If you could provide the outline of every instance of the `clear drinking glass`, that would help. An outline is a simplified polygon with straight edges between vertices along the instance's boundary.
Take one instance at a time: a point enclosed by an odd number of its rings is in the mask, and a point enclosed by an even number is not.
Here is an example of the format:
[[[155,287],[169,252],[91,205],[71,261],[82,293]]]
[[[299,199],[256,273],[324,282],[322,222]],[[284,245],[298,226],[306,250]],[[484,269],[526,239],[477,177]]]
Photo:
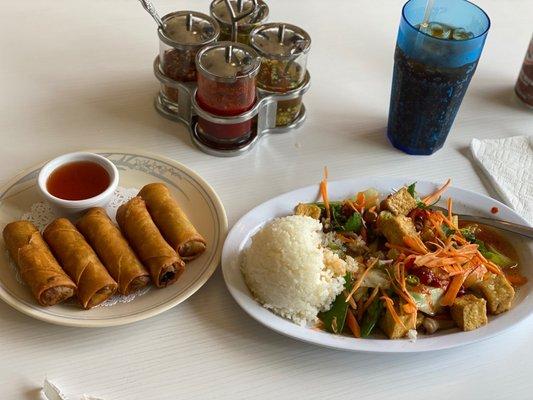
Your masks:
[[[387,133],[389,139],[395,147],[409,154],[426,155],[432,154],[443,146],[479,60],[490,25],[490,20],[486,13],[476,5],[465,0],[410,0],[404,5],[397,39]],[[429,13],[425,10],[428,2],[433,3]]]

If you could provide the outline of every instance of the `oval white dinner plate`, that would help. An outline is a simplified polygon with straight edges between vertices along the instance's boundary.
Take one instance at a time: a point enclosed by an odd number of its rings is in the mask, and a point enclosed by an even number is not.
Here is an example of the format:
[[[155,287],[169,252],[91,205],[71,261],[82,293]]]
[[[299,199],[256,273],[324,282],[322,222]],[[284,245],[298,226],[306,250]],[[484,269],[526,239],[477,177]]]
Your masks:
[[[533,309],[532,283],[533,279],[533,268],[528,264],[533,257],[533,245],[513,235],[512,240],[522,263],[522,272],[530,281],[518,290],[511,311],[495,316],[489,317],[489,323],[475,331],[463,332],[456,330],[449,330],[430,335],[419,334],[417,342],[412,342],[407,339],[391,340],[381,337],[362,339],[332,334],[307,327],[303,327],[283,318],[264,308],[253,298],[244,281],[239,267],[241,251],[250,244],[250,238],[260,227],[273,218],[292,214],[295,206],[300,202],[310,202],[318,200],[318,185],[314,185],[292,191],[274,198],[256,207],[240,219],[230,231],[224,245],[222,256],[222,266],[225,282],[230,292],[238,304],[252,317],[270,329],[290,337],[314,344],[343,350],[371,352],[419,352],[450,348],[480,341],[499,334],[527,317]],[[475,215],[491,215],[490,210],[495,206],[499,208],[498,218],[527,225],[525,221],[507,206],[487,196],[450,186],[444,197],[452,197],[454,201],[454,209],[457,213],[466,212]],[[339,200],[352,196],[359,191],[372,187],[377,189],[383,196],[413,181],[403,179],[369,177],[364,178],[330,182],[328,186],[329,200]],[[423,195],[433,192],[440,184],[425,182],[417,182],[417,192]]]
[[[185,271],[176,283],[166,288],[160,289],[153,287],[146,293],[129,302],[124,302],[109,306],[99,306],[89,310],[83,310],[78,305],[65,303],[49,307],[41,307],[33,297],[28,288],[17,280],[13,271],[3,239],[0,246],[0,298],[16,309],[32,317],[55,324],[80,327],[103,327],[127,324],[157,315],[181,303],[198,290],[209,278],[218,266],[222,247],[227,230],[227,217],[221,201],[209,184],[193,171],[181,164],[171,159],[148,153],[111,151],[94,151],[113,162],[120,172],[120,186],[126,188],[140,188],[150,182],[164,182],[194,225],[205,238],[208,244],[206,252],[196,259],[188,263]],[[40,196],[37,184],[37,176],[44,163],[22,173],[0,189],[0,226],[1,230],[7,223],[18,219],[35,203],[43,200]]]

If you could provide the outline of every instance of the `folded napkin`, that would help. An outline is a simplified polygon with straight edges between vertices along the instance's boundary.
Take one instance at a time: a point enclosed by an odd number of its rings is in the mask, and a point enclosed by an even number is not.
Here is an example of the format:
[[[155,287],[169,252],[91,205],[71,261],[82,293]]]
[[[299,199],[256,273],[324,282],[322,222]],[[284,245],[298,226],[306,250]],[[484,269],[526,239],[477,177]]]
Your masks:
[[[66,394],[61,391],[58,387],[47,379],[45,379],[41,393],[41,399],[44,400],[103,400],[103,399],[83,394]]]
[[[494,139],[473,139],[470,146],[473,157],[487,176],[502,199],[533,226],[533,136],[517,136],[508,138]]]

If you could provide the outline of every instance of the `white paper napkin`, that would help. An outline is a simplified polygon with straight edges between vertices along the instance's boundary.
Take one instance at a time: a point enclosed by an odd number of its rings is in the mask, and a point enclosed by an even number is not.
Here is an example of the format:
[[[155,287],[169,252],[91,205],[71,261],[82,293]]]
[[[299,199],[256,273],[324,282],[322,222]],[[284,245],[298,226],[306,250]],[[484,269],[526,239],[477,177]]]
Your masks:
[[[475,160],[488,177],[494,187],[506,203],[529,222],[533,227],[533,136],[518,136],[509,138],[493,139],[473,139],[470,146],[471,151]]]
[[[45,379],[43,384],[43,388],[41,392],[41,399],[44,400],[103,400],[103,399],[91,396],[84,394],[66,394],[61,391],[58,387],[47,379]]]

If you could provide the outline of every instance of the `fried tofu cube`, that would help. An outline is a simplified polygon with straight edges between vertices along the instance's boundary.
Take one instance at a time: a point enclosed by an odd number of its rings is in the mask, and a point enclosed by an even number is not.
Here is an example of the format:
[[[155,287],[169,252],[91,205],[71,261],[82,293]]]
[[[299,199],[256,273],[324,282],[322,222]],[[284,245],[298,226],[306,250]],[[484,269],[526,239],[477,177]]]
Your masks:
[[[299,203],[295,208],[295,214],[297,215],[308,216],[315,219],[320,220],[321,212],[321,208],[314,204],[309,204]]]
[[[404,236],[413,236],[417,234],[413,221],[408,217],[401,215],[394,216],[390,211],[382,211],[379,216],[377,221],[378,227],[389,243],[399,245],[404,245]]]
[[[487,303],[485,299],[479,298],[472,294],[468,294],[457,298],[456,299],[450,309],[452,318],[461,329],[465,331],[470,331],[478,328],[488,323],[486,304]]]
[[[515,292],[512,286],[504,276],[491,273],[487,273],[482,281],[474,285],[475,290],[479,291],[487,301],[488,309],[491,314],[499,314],[509,310],[511,307]]]
[[[417,207],[417,202],[415,198],[409,193],[406,187],[403,187],[395,193],[388,196],[382,203],[382,208],[391,212],[394,216],[402,215],[406,215],[410,212]]]
[[[399,318],[403,324],[403,325],[395,320],[392,316],[388,309],[384,314],[380,319],[379,324],[380,329],[391,339],[396,339],[403,338],[407,334],[410,329],[416,329],[416,322],[410,314],[400,315],[398,311],[397,312]]]

